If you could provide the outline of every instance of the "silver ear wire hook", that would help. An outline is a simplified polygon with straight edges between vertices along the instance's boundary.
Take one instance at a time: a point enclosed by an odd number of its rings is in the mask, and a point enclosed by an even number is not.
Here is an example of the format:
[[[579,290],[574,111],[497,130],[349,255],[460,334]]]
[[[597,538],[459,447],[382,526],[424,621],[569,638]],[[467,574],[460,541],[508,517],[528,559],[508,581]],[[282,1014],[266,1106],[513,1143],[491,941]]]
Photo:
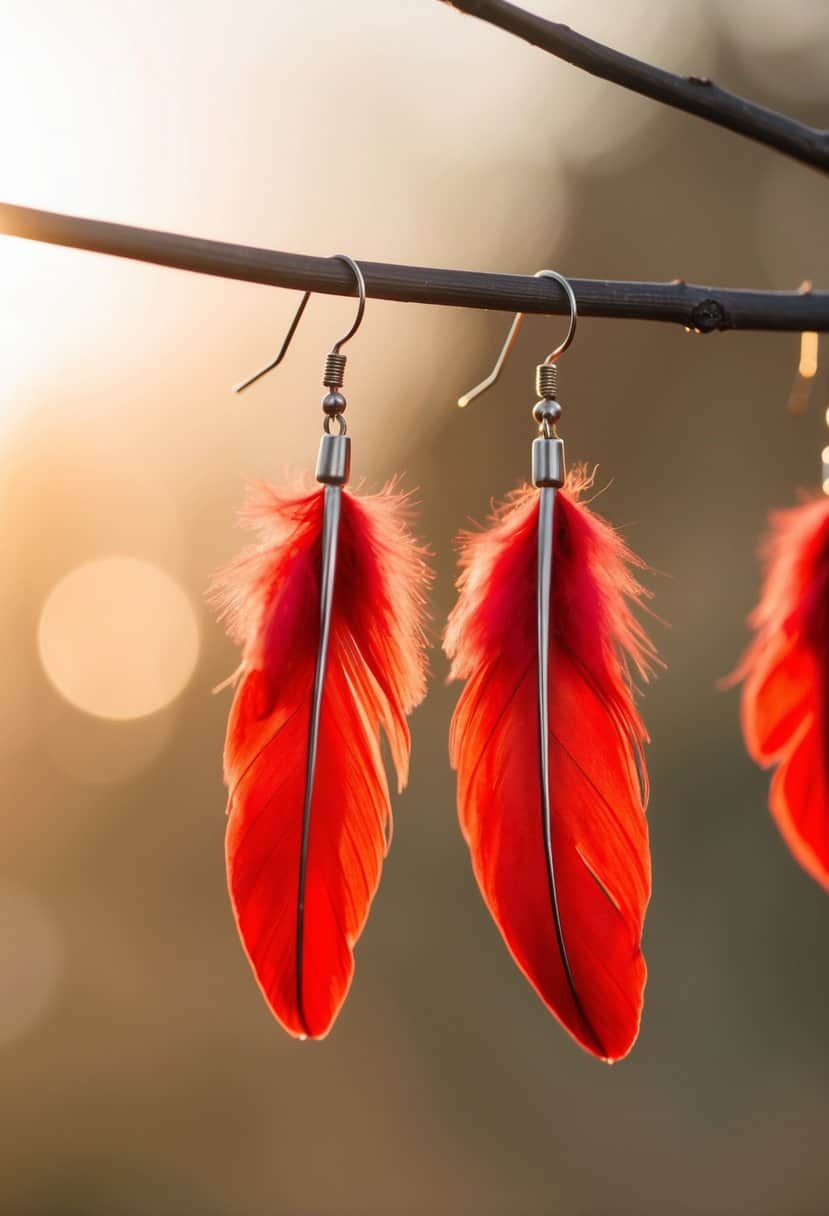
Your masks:
[[[359,300],[357,311],[350,329],[333,344],[326,363],[326,375],[331,371],[339,370],[340,382],[335,385],[324,379],[324,384],[328,387],[340,387],[345,364],[345,357],[340,354],[341,347],[355,335],[363,319],[366,300],[366,288],[363,274],[357,262],[347,255],[338,254],[332,256],[344,262],[351,268],[358,286]],[[251,376],[235,385],[233,389],[233,393],[241,393],[281,363],[287,352],[312,293],[311,291],[305,291],[280,348],[274,359]],[[333,366],[329,369],[329,361],[333,361]]]
[[[459,398],[457,403],[460,408],[465,408],[475,399],[491,387],[498,379],[508,356],[512,350],[527,314],[519,312],[515,316],[508,332],[505,342],[491,373],[480,383]],[[567,297],[570,309],[570,319],[567,332],[562,342],[548,355],[540,366],[553,366],[569,347],[575,334],[577,322],[577,302],[571,286],[567,279],[556,271],[545,269],[537,272],[534,277],[551,278],[561,286]]]

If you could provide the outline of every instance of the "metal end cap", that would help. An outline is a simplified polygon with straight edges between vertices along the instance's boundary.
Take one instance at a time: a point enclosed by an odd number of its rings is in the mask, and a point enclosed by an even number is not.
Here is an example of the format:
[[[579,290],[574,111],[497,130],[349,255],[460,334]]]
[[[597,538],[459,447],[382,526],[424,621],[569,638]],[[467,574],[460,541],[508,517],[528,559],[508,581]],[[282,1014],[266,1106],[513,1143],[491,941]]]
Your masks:
[[[316,480],[325,485],[343,486],[349,481],[351,462],[351,438],[345,435],[324,434],[321,439],[316,468]]]
[[[546,487],[559,488],[563,486],[565,478],[564,445],[562,440],[558,438],[539,437],[532,442],[532,479],[533,485],[539,488]]]

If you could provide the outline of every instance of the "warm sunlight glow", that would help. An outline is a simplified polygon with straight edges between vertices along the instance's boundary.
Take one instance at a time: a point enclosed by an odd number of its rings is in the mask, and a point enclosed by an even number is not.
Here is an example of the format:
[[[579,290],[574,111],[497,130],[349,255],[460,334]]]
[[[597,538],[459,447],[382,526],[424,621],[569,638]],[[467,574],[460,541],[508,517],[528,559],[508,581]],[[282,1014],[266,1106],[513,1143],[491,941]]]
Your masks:
[[[76,780],[90,786],[101,786],[127,783],[150,769],[169,744],[177,725],[178,714],[153,714],[127,721],[75,713],[68,708],[59,715],[42,737],[42,747],[58,770]]]
[[[173,578],[152,563],[115,555],[84,564],[67,575],[52,589],[41,614],[38,633],[39,651],[45,671],[60,693],[75,706],[98,717],[125,720],[152,714],[172,701],[185,687],[194,671],[199,649],[199,626],[190,600]]]
[[[43,326],[33,325],[33,312],[44,288],[31,267],[43,258],[31,257],[30,247],[24,242],[4,238],[0,243],[0,439],[9,428],[15,412],[20,409],[26,397],[25,386],[27,378],[33,379],[33,368],[45,362]],[[45,336],[51,341],[53,334],[49,333]]]
[[[801,348],[799,366],[799,375],[804,378],[812,378],[816,375],[818,367],[818,334],[814,332],[804,332],[801,336]]]
[[[0,885],[0,991],[0,1047],[18,1038],[34,1027],[46,1013],[55,995],[63,970],[63,950],[58,927],[53,917],[27,889],[9,880],[1,880]]]

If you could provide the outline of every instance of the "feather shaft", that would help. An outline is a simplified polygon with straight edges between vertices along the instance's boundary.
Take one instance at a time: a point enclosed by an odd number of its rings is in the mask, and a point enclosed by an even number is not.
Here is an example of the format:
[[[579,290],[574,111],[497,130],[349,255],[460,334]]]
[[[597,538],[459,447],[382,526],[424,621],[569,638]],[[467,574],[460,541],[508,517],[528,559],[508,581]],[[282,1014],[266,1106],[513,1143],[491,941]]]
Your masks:
[[[324,490],[320,586],[320,633],[315,668],[311,710],[299,864],[296,931],[296,1001],[300,1020],[308,1034],[303,995],[303,977],[306,881],[311,822],[311,813],[318,754],[320,725],[329,647],[336,572],[338,539],[342,500],[342,488],[329,484]]]
[[[574,1000],[590,1030],[595,1034],[582,1006],[571,967],[560,912],[553,841],[550,778],[550,658],[551,602],[553,581],[555,512],[557,490],[553,487],[542,487],[540,491],[538,529],[538,634],[537,643],[538,675],[538,733],[541,823],[551,908],[557,942],[567,982]]]

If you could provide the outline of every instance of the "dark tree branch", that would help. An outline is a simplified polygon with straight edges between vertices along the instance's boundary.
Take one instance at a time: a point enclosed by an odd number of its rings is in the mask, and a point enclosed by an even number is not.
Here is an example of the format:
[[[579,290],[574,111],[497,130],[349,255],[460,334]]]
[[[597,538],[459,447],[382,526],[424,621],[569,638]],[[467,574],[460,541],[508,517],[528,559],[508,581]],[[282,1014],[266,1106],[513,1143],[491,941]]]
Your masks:
[[[703,77],[681,77],[626,55],[583,36],[563,24],[547,20],[504,0],[442,0],[451,6],[511,33],[589,73],[672,107],[694,115],[782,152],[799,161],[829,173],[829,131],[815,128],[729,92]]]
[[[293,289],[348,296],[356,294],[352,273],[340,260],[267,250],[128,226],[0,203],[0,233],[222,277]],[[829,331],[829,291],[770,292],[697,286],[681,282],[657,283],[574,279],[570,279],[581,315],[672,322],[702,332],[725,330]],[[368,296],[389,300],[471,308],[565,315],[569,310],[563,291],[551,281],[531,277],[367,262],[361,260]]]

